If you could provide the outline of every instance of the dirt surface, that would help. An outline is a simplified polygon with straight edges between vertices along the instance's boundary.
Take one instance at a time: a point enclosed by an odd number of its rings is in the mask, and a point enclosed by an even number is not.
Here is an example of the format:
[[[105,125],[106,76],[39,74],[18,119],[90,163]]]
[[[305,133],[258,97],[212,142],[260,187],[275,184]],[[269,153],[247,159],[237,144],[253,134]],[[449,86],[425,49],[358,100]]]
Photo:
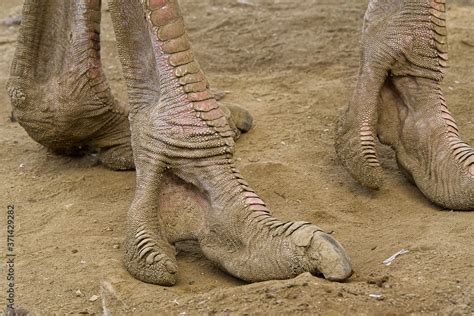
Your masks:
[[[101,314],[104,305],[115,313],[212,314],[242,313],[255,314],[297,313],[310,314],[396,314],[428,312],[474,314],[474,213],[444,210],[432,204],[399,173],[390,149],[382,148],[382,163],[386,170],[386,184],[379,192],[371,192],[358,186],[336,161],[333,147],[335,118],[350,97],[355,83],[358,66],[360,28],[367,0],[314,0],[304,1],[282,0],[182,0],[182,5],[189,31],[200,62],[207,74],[214,89],[228,92],[223,101],[241,104],[251,111],[255,119],[255,127],[240,139],[237,146],[237,163],[243,174],[280,218],[312,221],[330,232],[344,245],[352,259],[355,273],[348,283],[332,283],[306,274],[292,280],[246,284],[220,271],[202,256],[194,243],[184,243],[178,246],[179,281],[176,286],[169,288],[146,284],[133,279],[122,267],[120,246],[123,239],[126,213],[134,191],[134,172],[113,172],[97,164],[94,157],[71,158],[55,156],[29,138],[22,128],[9,120],[10,104],[5,91],[0,90],[0,204],[2,208],[0,246],[3,263],[6,248],[4,223],[8,204],[14,204],[16,211],[16,305],[36,313],[63,313]],[[472,1],[460,1],[449,4],[450,69],[444,84],[449,105],[467,142],[474,145],[474,30]],[[126,94],[117,58],[109,13],[104,9],[103,55],[106,72],[116,95],[126,103]],[[19,26],[0,25],[0,87],[5,86]],[[19,0],[1,0],[0,19],[17,15],[21,9]],[[381,262],[403,248],[410,250],[388,267]],[[0,305],[4,303],[6,284],[2,263],[0,282]]]

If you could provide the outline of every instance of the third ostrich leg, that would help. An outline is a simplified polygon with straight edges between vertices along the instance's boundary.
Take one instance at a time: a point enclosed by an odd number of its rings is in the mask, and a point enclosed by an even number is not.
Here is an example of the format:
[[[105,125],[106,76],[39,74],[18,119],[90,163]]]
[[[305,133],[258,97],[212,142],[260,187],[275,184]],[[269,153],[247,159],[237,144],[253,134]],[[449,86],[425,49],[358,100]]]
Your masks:
[[[125,242],[125,264],[132,275],[146,282],[168,285],[175,284],[177,267],[172,243],[178,240],[197,239],[204,254],[223,269],[239,278],[250,281],[289,278],[304,272],[322,273],[329,280],[344,280],[352,274],[351,265],[341,245],[318,227],[306,222],[284,222],[273,217],[263,202],[236,169],[233,158],[235,130],[230,126],[221,109],[209,91],[206,79],[193,54],[176,0],[113,0],[110,5],[125,77],[127,81],[132,109],[131,116],[132,145],[137,172],[137,185],[134,199],[128,213],[127,235]],[[172,174],[187,186],[199,205],[200,215],[177,208],[172,220],[162,213],[165,198],[158,199]]]
[[[376,155],[375,138],[395,149],[398,163],[401,169],[430,200],[446,208],[461,210],[474,210],[474,151],[469,145],[462,141],[455,121],[448,109],[441,87],[448,59],[447,48],[446,9],[444,0],[371,0],[366,14],[363,31],[363,51],[359,78],[354,96],[347,110],[341,117],[339,122],[336,149],[341,160],[355,178],[365,185],[377,188],[381,182],[381,169]]]

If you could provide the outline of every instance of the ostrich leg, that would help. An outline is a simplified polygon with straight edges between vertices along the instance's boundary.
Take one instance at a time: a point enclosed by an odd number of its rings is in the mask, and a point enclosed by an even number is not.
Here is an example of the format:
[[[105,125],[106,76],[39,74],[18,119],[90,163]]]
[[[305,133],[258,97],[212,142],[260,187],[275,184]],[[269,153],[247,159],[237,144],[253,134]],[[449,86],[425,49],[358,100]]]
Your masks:
[[[137,185],[134,199],[129,210],[125,246],[125,265],[132,275],[146,282],[168,285],[175,284],[177,268],[172,243],[177,240],[197,239],[204,254],[226,271],[239,278],[249,281],[289,278],[304,272],[321,273],[329,280],[344,280],[352,274],[351,265],[341,245],[318,227],[306,222],[284,222],[273,217],[263,202],[236,169],[233,158],[235,133],[218,104],[209,91],[206,79],[192,52],[177,1],[170,0],[113,0],[110,5],[125,77],[127,81],[132,108],[130,113],[133,151],[137,170]],[[170,175],[177,177],[193,192],[200,204],[201,213],[191,223],[184,218],[193,214],[177,208],[174,223],[162,212],[161,205],[166,202],[161,194]]]
[[[353,97],[345,113],[340,117],[337,132],[336,150],[340,159],[352,175],[360,182],[368,187],[377,188],[381,183],[381,169],[376,155],[375,144],[376,136],[383,143],[391,146],[396,152],[397,161],[402,171],[420,190],[429,200],[446,208],[461,210],[474,210],[474,149],[462,140],[455,120],[448,109],[441,86],[448,60],[448,50],[445,0],[371,0],[366,13],[363,30],[362,59],[358,83]]]
[[[107,166],[114,169],[128,169],[133,168],[129,126],[127,118],[127,111],[114,100],[101,67],[100,52],[100,22],[101,16],[99,0],[79,0],[75,1],[53,0],[26,0],[23,9],[23,17],[9,81],[8,88],[14,114],[20,124],[34,140],[57,152],[64,153],[72,153],[90,149],[99,150],[99,159]]]

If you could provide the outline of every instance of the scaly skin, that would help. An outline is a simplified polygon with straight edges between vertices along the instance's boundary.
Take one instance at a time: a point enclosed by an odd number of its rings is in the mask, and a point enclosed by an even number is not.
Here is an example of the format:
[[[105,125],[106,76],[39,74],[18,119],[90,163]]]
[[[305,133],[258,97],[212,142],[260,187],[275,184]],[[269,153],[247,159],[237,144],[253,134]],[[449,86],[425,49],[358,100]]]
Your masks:
[[[370,2],[365,17],[363,32],[363,51],[358,83],[352,99],[346,111],[339,119],[337,130],[336,151],[341,161],[353,176],[361,183],[371,188],[379,188],[382,182],[382,172],[377,157],[375,145],[376,136],[383,143],[392,146],[396,152],[398,164],[405,175],[433,202],[447,208],[459,210],[474,210],[474,150],[467,144],[461,140],[456,123],[448,109],[440,86],[447,66],[447,40],[445,6],[445,0],[376,0]]]
[[[330,236],[314,225],[304,222],[283,222],[272,217],[265,204],[243,178],[235,167],[233,159],[235,131],[229,124],[222,109],[209,91],[207,81],[193,54],[176,1],[160,0],[137,1],[113,0],[110,5],[122,64],[129,91],[132,144],[137,172],[137,186],[135,196],[128,213],[127,234],[124,245],[126,266],[132,275],[146,282],[168,285],[175,284],[177,268],[172,242],[184,239],[197,239],[205,256],[236,277],[249,281],[290,278],[304,272],[321,273],[330,280],[344,280],[352,274],[351,265],[342,247]],[[166,181],[171,173],[188,186],[195,196],[200,196],[202,214],[185,213],[197,221],[184,225],[169,222],[159,208],[166,202],[156,198],[166,188]]]
[[[55,0],[27,0],[24,4],[22,23],[7,89],[10,96],[14,116],[33,139],[59,154],[74,155],[97,151],[99,159],[105,166],[117,170],[134,169],[134,164],[130,141],[130,128],[128,118],[128,111],[117,102],[112,95],[101,66],[100,53],[100,38],[101,2],[97,0],[63,1]],[[236,133],[236,137],[250,129],[252,122],[250,114],[240,107],[234,106],[226,112],[226,117]]]
[[[98,158],[111,169],[129,169],[133,167],[127,111],[114,100],[101,67],[100,54],[100,1],[27,0],[24,5],[22,22],[17,47],[12,65],[8,89],[14,114],[20,124],[34,140],[58,153],[73,153],[90,150],[99,150]]]

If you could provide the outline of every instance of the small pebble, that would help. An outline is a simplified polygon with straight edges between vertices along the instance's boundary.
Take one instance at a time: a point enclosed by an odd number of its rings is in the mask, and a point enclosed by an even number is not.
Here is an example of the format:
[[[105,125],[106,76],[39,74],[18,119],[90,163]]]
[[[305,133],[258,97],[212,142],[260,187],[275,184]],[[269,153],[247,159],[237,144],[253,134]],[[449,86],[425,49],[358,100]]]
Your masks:
[[[384,299],[382,295],[380,294],[370,294],[369,297],[370,297],[377,300],[382,300]]]
[[[75,295],[78,297],[83,297],[84,295],[79,289],[75,291]]]
[[[5,25],[6,26],[10,26],[19,25],[21,24],[22,16],[20,15],[16,15],[14,16],[10,16],[2,20],[1,19],[1,24]]]
[[[216,101],[218,101],[222,99],[226,96],[226,92],[219,91],[214,93],[214,98],[215,96]]]
[[[94,295],[90,297],[89,300],[90,302],[94,302],[98,300],[100,298],[98,297],[100,296]]]
[[[237,3],[243,5],[251,6],[255,6],[256,5],[252,2],[248,0],[237,0]]]

